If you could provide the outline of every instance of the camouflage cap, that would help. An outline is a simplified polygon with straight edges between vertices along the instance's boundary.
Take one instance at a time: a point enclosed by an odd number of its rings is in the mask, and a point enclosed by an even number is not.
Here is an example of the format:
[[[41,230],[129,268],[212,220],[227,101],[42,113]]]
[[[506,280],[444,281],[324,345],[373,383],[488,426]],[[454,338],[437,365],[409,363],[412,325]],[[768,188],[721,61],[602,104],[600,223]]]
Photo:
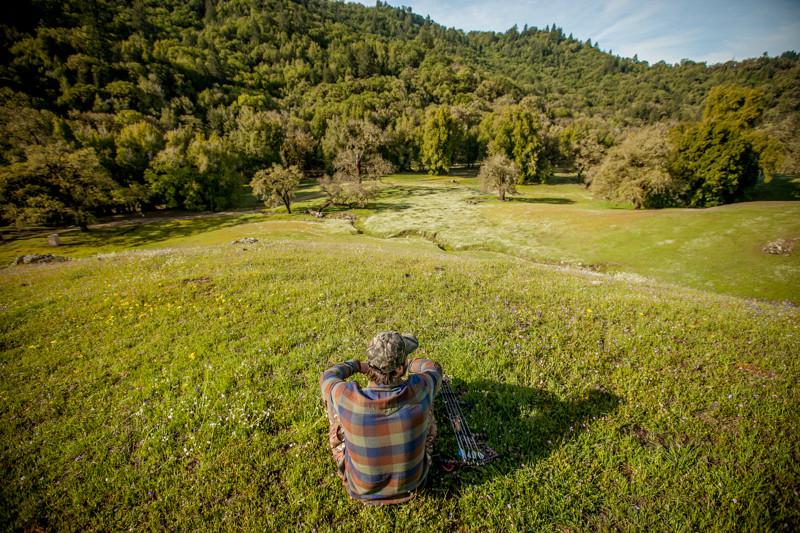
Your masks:
[[[391,331],[378,333],[370,342],[367,352],[368,364],[386,374],[391,373],[403,364],[407,355],[414,351],[418,346],[418,341],[413,335],[405,334],[401,334]]]

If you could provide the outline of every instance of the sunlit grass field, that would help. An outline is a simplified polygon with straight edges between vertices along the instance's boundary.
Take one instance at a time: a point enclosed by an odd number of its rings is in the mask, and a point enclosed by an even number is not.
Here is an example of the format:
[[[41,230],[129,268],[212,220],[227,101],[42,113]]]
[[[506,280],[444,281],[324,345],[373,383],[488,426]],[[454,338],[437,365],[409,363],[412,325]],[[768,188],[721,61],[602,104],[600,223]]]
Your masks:
[[[2,459],[5,476],[1,522],[8,527],[68,529],[325,528],[557,528],[761,528],[798,525],[798,333],[798,310],[696,292],[560,272],[492,254],[449,254],[421,241],[414,246],[364,237],[328,235],[313,239],[266,239],[246,249],[228,244],[100,256],[61,264],[18,267],[2,272]],[[451,474],[434,473],[430,486],[406,507],[379,509],[349,503],[325,449],[326,424],[318,395],[318,375],[330,363],[361,355],[370,336],[390,327],[415,332],[421,340],[420,355],[437,359],[467,393],[469,417],[502,457],[488,467]],[[455,452],[444,437],[437,451],[445,457]]]
[[[800,302],[800,251],[789,256],[770,255],[762,251],[764,244],[779,239],[800,238],[800,201],[762,201],[742,203],[707,209],[636,210],[595,200],[582,185],[570,183],[518,187],[519,193],[509,202],[502,203],[478,192],[476,179],[427,178],[401,178],[384,202],[389,206],[366,218],[362,225],[367,233],[384,236],[420,233],[451,250],[477,249],[494,250],[539,262],[565,263],[613,273],[630,273],[675,284],[746,297]],[[800,192],[800,179],[793,182]]]
[[[293,215],[286,215],[283,207],[266,210],[253,209],[222,214],[187,214],[118,221],[99,225],[87,234],[73,229],[60,234],[64,245],[57,249],[47,246],[47,231],[23,232],[0,244],[0,262],[8,263],[23,253],[55,253],[75,257],[128,249],[224,243],[239,237],[263,233],[313,239],[332,230],[344,234],[358,232],[385,238],[420,236],[449,251],[480,250],[500,252],[536,262],[584,268],[633,278],[640,277],[741,297],[800,303],[800,200],[800,179],[782,178],[758,188],[754,198],[783,198],[785,200],[753,201],[706,209],[637,210],[593,199],[589,190],[563,177],[554,184],[522,186],[509,203],[479,192],[476,178],[400,175],[386,178],[382,194],[363,208],[345,210],[357,217],[354,226],[341,219],[318,220],[304,213],[309,208],[318,208],[324,201],[315,185],[307,184],[299,192]],[[796,239],[798,251],[788,256],[770,255],[761,250],[766,243],[780,239]]]
[[[772,203],[740,204],[714,210],[640,213],[594,202],[579,186],[567,183],[520,190],[522,199],[565,198],[575,203],[517,200],[503,205],[474,191],[474,178],[392,177],[381,199],[359,211],[354,225],[343,219],[318,220],[299,212],[321,202],[312,186],[301,193],[295,215],[258,211],[99,226],[87,234],[62,231],[63,246],[54,252],[76,258],[68,263],[8,267],[0,270],[0,455],[4,475],[0,495],[0,528],[31,530],[294,529],[457,530],[796,530],[800,525],[800,392],[800,310],[792,304],[745,299],[689,287],[698,283],[648,273],[608,275],[587,252],[558,236],[556,208],[570,229],[630,216],[618,231],[639,231],[643,242],[665,239],[669,228],[712,238],[721,226],[764,217],[791,239],[795,228]],[[437,469],[411,504],[372,509],[348,500],[325,447],[327,427],[318,392],[318,377],[326,365],[362,355],[371,336],[385,328],[413,332],[422,341],[418,354],[439,361],[462,393],[469,422],[501,456],[489,466],[446,474]],[[1,243],[3,257],[47,249],[44,230]],[[444,420],[436,455],[446,458],[456,453]],[[671,256],[695,276],[707,271],[683,257],[693,249]],[[797,300],[795,293],[772,282],[777,299]],[[642,269],[658,262],[653,250],[642,245],[643,254]],[[739,240],[754,244],[773,236],[765,229]],[[603,255],[597,239],[583,233],[586,249]],[[528,246],[513,253],[495,253],[503,242]],[[631,258],[636,244],[621,242],[619,254]],[[260,239],[256,244],[230,244],[245,235]],[[522,230],[496,217],[504,209]],[[699,247],[694,263],[708,260],[708,249]],[[796,257],[770,257],[790,266]],[[719,261],[736,264],[720,250]]]

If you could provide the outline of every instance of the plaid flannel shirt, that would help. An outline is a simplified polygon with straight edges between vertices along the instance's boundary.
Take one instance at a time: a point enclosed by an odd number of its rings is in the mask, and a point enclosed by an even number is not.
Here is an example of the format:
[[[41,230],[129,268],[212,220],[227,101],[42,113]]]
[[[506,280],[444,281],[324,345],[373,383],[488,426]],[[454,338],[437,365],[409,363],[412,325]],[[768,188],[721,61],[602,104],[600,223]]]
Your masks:
[[[333,366],[324,372],[320,381],[322,397],[332,421],[337,414],[344,433],[345,451],[344,468],[349,496],[370,503],[398,503],[410,499],[413,491],[423,483],[430,466],[425,451],[425,444],[433,414],[433,400],[440,387],[442,376],[441,368],[431,360],[419,358],[412,361],[409,367],[410,377],[398,386],[376,386],[363,389],[355,381],[344,381],[359,370],[357,361],[349,361]]]

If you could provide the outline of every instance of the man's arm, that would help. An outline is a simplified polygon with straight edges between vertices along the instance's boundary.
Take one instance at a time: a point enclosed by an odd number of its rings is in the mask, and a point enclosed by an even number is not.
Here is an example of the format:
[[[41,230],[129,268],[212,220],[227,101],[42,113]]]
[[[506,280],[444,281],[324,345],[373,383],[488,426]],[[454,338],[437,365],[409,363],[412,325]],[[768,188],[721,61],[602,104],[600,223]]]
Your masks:
[[[428,359],[418,358],[412,361],[409,366],[409,372],[413,374],[421,374],[427,376],[432,382],[434,396],[438,393],[443,376],[443,372],[441,366],[437,363]]]
[[[322,375],[320,379],[320,384],[323,402],[327,408],[330,403],[334,387],[338,384],[343,382],[357,372],[362,371],[362,363],[357,360],[352,360],[337,364],[327,369]]]

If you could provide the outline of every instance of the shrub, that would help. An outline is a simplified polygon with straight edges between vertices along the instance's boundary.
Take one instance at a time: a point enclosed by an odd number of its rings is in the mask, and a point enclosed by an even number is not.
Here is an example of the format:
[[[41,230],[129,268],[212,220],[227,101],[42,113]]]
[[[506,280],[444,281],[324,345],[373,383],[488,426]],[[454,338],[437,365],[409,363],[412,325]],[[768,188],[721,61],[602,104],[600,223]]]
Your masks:
[[[272,206],[283,203],[286,208],[288,213],[291,213],[291,202],[294,197],[294,191],[301,180],[303,175],[301,171],[297,166],[293,165],[286,167],[279,164],[274,164],[268,169],[262,169],[256,172],[250,183],[254,193],[257,197],[265,202],[265,205]]]
[[[668,170],[670,151],[666,129],[660,126],[640,129],[632,133],[619,145],[611,149],[592,180],[591,188],[594,194],[608,200],[633,203],[636,208],[650,208],[665,207],[679,204],[681,194],[684,188],[682,183],[671,176]]]
[[[497,192],[498,197],[501,201],[505,201],[507,193],[516,193],[515,185],[519,179],[520,171],[516,164],[504,155],[500,154],[493,156],[485,161],[481,166],[478,177],[482,192]]]

